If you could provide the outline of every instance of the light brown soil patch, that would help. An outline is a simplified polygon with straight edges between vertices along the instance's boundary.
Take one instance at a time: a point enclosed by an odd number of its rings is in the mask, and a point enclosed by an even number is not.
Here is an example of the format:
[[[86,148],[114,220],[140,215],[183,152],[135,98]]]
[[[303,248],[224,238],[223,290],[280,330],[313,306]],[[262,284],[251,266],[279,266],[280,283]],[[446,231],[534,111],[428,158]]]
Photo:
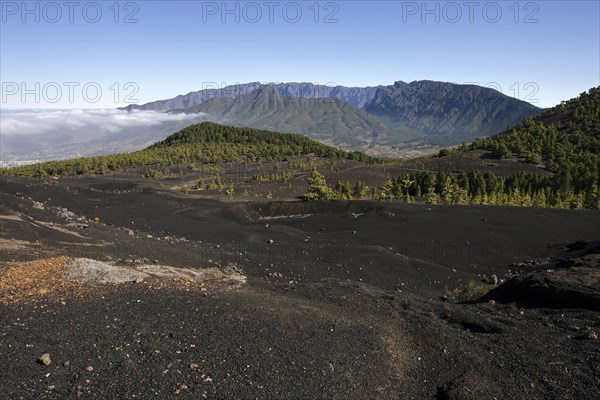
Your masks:
[[[157,265],[119,266],[88,259],[75,259],[67,257],[56,257],[9,265],[0,267],[0,304],[36,304],[48,301],[57,302],[65,302],[69,300],[103,296],[112,291],[132,285],[137,285],[150,290],[172,289],[189,291],[194,290],[206,291],[210,289],[227,290],[238,287],[246,282],[246,277],[228,267],[223,270],[214,268],[202,269],[188,269]]]

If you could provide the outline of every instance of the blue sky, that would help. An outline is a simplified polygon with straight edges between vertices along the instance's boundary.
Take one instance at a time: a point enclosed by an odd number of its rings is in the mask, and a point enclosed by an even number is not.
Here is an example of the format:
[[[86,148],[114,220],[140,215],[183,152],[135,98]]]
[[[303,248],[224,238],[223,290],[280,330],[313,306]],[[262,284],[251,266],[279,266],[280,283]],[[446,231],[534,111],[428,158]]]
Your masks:
[[[486,85],[543,107],[548,107],[600,84],[600,7],[598,1],[407,2],[403,1],[297,1],[215,2],[193,1],[74,2],[72,7],[62,2],[23,2],[1,1],[0,69],[2,85],[2,108],[107,108],[123,106],[137,99],[140,103],[171,97],[210,86],[254,81],[271,82],[307,82],[353,86],[363,86],[424,79]]]

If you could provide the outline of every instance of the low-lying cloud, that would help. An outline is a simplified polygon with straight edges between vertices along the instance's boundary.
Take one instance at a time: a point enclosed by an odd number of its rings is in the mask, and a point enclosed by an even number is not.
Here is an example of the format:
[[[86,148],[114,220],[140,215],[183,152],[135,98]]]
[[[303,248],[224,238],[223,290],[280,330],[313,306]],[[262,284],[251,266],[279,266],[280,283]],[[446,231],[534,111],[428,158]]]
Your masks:
[[[60,132],[65,133],[80,131],[87,131],[113,133],[132,128],[138,128],[158,126],[166,122],[181,122],[197,120],[200,114],[171,114],[152,111],[131,111],[112,109],[84,110],[79,109],[71,110],[26,110],[2,111],[0,115],[0,134],[5,135],[31,135]]]
[[[189,125],[207,120],[206,114],[171,114],[152,111],[131,111],[111,109],[83,110],[74,108],[73,110],[2,110],[0,117],[0,164],[9,166],[19,162],[34,162],[50,160],[127,152],[142,149]]]

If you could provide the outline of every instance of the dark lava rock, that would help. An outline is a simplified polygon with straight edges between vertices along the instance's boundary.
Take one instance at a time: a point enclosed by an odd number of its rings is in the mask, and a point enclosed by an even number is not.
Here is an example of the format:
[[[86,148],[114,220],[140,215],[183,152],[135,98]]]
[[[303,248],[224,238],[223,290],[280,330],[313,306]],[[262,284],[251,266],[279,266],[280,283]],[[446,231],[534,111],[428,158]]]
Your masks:
[[[594,242],[586,243],[576,242],[569,248],[576,253],[573,257],[559,261],[552,265],[546,265],[545,269],[532,272],[509,279],[506,283],[493,290],[481,299],[485,301],[493,300],[504,303],[514,302],[524,306],[536,307],[540,306],[556,308],[583,308],[593,310],[600,310],[600,256],[598,243]]]

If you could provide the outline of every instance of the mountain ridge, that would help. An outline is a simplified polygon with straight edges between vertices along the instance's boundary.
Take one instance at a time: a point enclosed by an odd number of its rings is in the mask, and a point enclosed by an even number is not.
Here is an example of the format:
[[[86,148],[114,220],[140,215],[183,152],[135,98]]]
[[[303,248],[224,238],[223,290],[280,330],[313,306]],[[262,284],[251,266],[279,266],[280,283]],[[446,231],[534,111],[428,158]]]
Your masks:
[[[353,107],[347,103],[335,98],[323,98],[315,99],[283,96],[274,85],[263,85],[249,94],[233,99],[225,99],[215,98],[183,111],[187,113],[203,113],[217,119],[217,122],[242,126],[273,130],[281,132],[305,134],[314,139],[331,143],[337,147],[348,148],[354,148],[371,144],[376,140],[386,141],[390,135],[389,128],[365,111]]]
[[[184,109],[199,105],[215,98],[229,99],[249,94],[263,85],[271,85],[281,94],[289,97],[308,98],[323,98],[334,97],[346,102],[356,108],[362,108],[373,98],[377,89],[382,86],[370,87],[353,87],[320,85],[307,82],[272,83],[250,82],[242,84],[238,83],[220,87],[213,87],[190,92],[184,95],[179,95],[173,98],[154,101],[140,105],[132,105],[122,108],[126,110],[148,110],[164,112],[176,109]]]

